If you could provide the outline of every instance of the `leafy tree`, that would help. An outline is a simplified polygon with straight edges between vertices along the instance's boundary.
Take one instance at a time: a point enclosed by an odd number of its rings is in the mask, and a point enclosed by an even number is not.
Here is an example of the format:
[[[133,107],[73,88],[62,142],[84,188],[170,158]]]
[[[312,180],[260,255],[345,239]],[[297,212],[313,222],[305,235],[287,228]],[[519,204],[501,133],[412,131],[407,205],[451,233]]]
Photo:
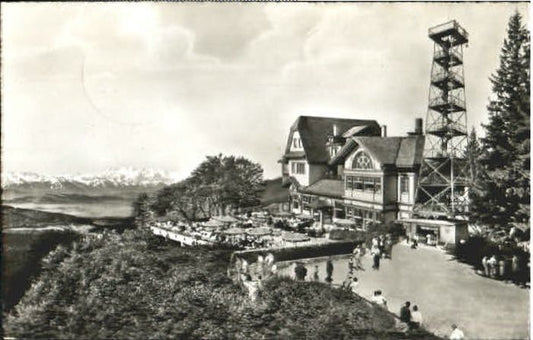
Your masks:
[[[242,157],[226,156],[220,154],[216,156],[208,156],[192,173],[190,177],[178,183],[163,188],[156,193],[151,209],[159,216],[165,216],[171,213],[176,213],[186,220],[190,221],[216,214],[224,214],[230,209],[247,207],[259,204],[259,198],[263,183],[262,176],[264,171],[260,165]]]
[[[522,19],[519,13],[515,13],[510,19],[507,31],[508,35],[504,42],[500,58],[500,65],[495,74],[491,77],[493,96],[488,106],[489,118],[489,123],[485,126],[486,134],[482,141],[483,154],[481,161],[484,173],[482,182],[478,190],[472,193],[472,205],[473,219],[484,224],[509,228],[510,224],[523,223],[529,223],[529,213],[530,192],[529,188],[530,138],[530,67],[530,37],[529,32],[522,23]]]

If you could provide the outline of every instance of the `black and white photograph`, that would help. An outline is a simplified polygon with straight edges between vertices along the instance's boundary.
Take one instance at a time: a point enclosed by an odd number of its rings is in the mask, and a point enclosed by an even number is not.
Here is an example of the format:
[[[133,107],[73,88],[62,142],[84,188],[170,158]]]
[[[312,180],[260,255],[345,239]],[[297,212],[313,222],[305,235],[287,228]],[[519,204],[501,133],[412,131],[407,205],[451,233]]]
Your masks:
[[[1,114],[2,337],[6,339],[441,339],[530,339],[530,325],[530,2],[237,2],[72,2],[0,2]]]

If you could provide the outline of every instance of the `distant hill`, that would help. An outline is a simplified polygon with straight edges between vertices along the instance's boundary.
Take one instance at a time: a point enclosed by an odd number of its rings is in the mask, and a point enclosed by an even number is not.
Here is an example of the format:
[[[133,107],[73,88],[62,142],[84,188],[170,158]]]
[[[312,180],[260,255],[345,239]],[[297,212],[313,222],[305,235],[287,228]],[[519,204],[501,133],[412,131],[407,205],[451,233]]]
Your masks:
[[[265,188],[260,197],[261,205],[264,206],[274,203],[288,202],[288,199],[289,192],[288,188],[282,187],[282,178],[280,177],[275,179],[265,180]]]

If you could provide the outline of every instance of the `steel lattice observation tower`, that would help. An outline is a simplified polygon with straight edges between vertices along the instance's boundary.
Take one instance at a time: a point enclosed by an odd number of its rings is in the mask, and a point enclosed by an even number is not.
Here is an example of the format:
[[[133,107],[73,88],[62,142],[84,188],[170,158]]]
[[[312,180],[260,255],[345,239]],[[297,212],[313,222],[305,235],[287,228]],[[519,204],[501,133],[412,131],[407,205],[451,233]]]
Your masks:
[[[468,136],[463,59],[463,46],[468,43],[468,33],[454,20],[429,29],[429,37],[434,41],[434,53],[431,72],[428,109],[426,118],[425,135],[425,147],[419,177],[414,212],[415,216],[423,218],[443,218],[450,219],[465,218],[468,211],[468,186],[470,182],[470,171],[466,156],[467,140]]]

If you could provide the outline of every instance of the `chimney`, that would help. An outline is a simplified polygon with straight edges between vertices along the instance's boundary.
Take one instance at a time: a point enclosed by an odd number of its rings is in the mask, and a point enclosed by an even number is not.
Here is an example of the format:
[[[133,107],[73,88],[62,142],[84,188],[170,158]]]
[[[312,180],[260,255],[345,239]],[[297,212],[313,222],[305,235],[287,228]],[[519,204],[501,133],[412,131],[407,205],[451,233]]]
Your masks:
[[[421,135],[423,134],[423,130],[422,128],[423,122],[422,118],[416,118],[415,121],[415,135]]]
[[[333,124],[333,135],[335,138],[338,134],[337,124],[336,126],[336,124]]]
[[[381,137],[387,137],[387,126],[385,125],[381,125]]]

